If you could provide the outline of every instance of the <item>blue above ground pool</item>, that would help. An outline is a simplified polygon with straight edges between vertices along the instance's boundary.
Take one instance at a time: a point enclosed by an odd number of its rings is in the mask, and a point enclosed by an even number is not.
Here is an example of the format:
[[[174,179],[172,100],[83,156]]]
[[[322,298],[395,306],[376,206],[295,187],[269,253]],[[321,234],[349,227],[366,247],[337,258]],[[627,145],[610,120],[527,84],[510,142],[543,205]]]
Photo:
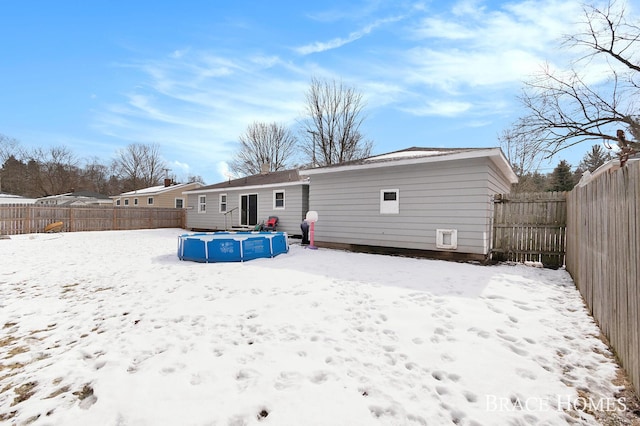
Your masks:
[[[200,233],[184,234],[179,236],[178,251],[178,256],[180,260],[211,263],[212,262],[238,262],[260,258],[270,258],[289,251],[287,232],[212,232],[210,233]]]

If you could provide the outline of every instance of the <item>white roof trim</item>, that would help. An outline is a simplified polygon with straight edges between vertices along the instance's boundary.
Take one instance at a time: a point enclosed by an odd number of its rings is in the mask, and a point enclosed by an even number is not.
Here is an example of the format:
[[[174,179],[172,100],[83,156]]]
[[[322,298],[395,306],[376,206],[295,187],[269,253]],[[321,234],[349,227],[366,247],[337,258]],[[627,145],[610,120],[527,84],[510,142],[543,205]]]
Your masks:
[[[306,180],[302,180],[290,182],[276,183],[260,185],[244,186],[237,186],[221,188],[201,189],[195,190],[183,191],[182,194],[196,194],[217,193],[221,193],[235,191],[243,191],[260,189],[275,188],[291,186],[300,185],[309,185],[308,179]]]
[[[396,158],[385,161],[372,161],[374,162],[331,167],[323,167],[312,169],[306,169],[300,170],[299,174],[311,176],[318,174],[325,174],[357,170],[418,164],[469,159],[487,157],[491,158],[509,180],[512,183],[517,183],[518,179],[500,148],[489,148],[485,149],[475,149],[467,151],[457,152],[444,155],[430,155],[425,151],[426,155],[421,156],[414,150],[412,158]],[[382,155],[371,157],[370,161],[380,157],[384,158],[384,153]]]

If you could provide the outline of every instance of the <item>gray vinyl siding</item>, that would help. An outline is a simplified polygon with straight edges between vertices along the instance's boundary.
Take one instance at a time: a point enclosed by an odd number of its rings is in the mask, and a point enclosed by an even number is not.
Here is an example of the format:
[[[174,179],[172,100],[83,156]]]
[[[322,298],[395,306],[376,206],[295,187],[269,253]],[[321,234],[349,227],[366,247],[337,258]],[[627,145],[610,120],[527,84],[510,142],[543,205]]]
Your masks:
[[[315,227],[315,240],[319,242],[352,244],[428,250],[441,250],[436,247],[436,229],[457,229],[458,253],[486,254],[489,244],[492,204],[491,200],[492,188],[501,188],[505,186],[497,181],[506,181],[486,158],[464,160],[373,168],[311,175],[310,192],[310,209],[318,212],[319,220]],[[399,189],[399,214],[380,214],[380,193],[381,189]]]
[[[290,235],[301,235],[300,225],[305,216],[308,209],[308,184],[299,184],[301,185],[275,186],[266,188],[250,189],[237,188],[192,194],[186,194],[186,203],[189,208],[187,212],[186,227],[192,229],[225,230],[225,215],[219,211],[219,194],[227,194],[227,200],[227,216],[226,226],[229,229],[240,224],[240,203],[241,195],[258,194],[258,222],[266,221],[269,216],[277,216],[279,220],[277,230],[286,232]],[[285,191],[285,209],[274,209],[273,203],[274,191]],[[206,195],[206,213],[198,213],[198,198],[202,195]]]
[[[500,171],[493,162],[489,162],[488,181],[489,195],[500,194],[508,194],[511,190],[511,185],[508,180],[504,177]]]

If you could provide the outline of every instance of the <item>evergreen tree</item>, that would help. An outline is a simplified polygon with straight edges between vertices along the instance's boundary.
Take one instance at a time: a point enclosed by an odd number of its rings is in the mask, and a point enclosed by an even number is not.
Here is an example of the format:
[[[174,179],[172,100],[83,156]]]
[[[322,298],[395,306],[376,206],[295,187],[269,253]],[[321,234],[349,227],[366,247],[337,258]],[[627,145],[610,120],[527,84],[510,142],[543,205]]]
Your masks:
[[[551,184],[548,191],[569,191],[574,188],[575,183],[572,171],[571,170],[571,166],[566,160],[561,160],[559,164],[556,166],[551,175]]]
[[[601,145],[593,145],[591,151],[587,152],[583,158],[578,168],[583,171],[587,171],[592,172],[602,165],[608,161],[612,159],[612,155],[607,151],[604,150]]]

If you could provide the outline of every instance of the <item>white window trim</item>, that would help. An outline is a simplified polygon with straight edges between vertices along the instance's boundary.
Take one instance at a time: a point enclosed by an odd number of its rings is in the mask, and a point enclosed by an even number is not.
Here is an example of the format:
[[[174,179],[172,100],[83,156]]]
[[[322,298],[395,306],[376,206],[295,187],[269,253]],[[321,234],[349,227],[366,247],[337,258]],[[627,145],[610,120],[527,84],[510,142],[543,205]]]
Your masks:
[[[147,200],[147,205],[153,205],[154,203],[154,197],[148,197]]]
[[[198,198],[198,212],[199,214],[203,214],[206,213],[206,195],[199,195]]]
[[[219,209],[219,213],[225,213],[229,210],[227,210],[229,197],[228,197],[226,193],[222,193],[224,194],[219,194],[219,201],[218,205]],[[226,209],[222,210],[222,206],[223,202],[222,201],[222,197],[225,197],[225,203],[224,201],[225,208]]]
[[[138,204],[138,198],[134,198],[133,202],[134,206],[137,206]]]
[[[124,206],[128,206],[129,204],[129,199],[127,198],[128,199],[124,199]]]
[[[177,205],[177,201],[180,200],[182,201],[182,208],[186,207],[185,206],[185,199],[181,197],[176,197],[174,200],[174,207],[177,208],[176,205]]]
[[[400,198],[399,193],[399,189],[380,189],[380,214],[399,214],[399,202]],[[384,200],[384,193],[394,192],[396,195],[396,200]]]
[[[273,210],[285,210],[286,206],[286,194],[284,189],[279,189],[277,190],[273,190]],[[281,207],[277,207],[276,204],[276,194],[278,193],[282,193],[283,195],[283,206]]]
[[[116,199],[116,206],[120,206],[121,204],[121,199]]]

